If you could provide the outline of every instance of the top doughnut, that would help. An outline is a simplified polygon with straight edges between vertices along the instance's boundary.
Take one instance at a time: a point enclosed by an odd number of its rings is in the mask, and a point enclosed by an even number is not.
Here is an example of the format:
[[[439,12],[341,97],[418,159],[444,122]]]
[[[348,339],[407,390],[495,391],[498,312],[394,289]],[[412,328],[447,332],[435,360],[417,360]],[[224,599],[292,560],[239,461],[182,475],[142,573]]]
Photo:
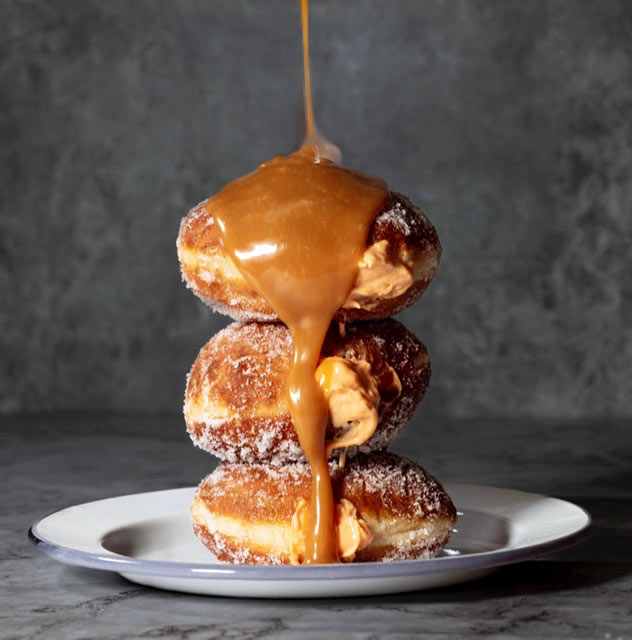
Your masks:
[[[405,196],[390,191],[388,203],[375,217],[369,232],[365,254],[359,265],[358,276],[349,297],[334,319],[339,322],[388,318],[413,304],[423,293],[436,273],[442,250],[435,228],[423,212],[412,204]],[[207,200],[194,207],[182,220],[177,241],[178,255],[184,281],[193,292],[214,310],[241,321],[278,321],[278,317],[267,303],[245,280],[224,248],[221,233],[211,212],[206,209]]]

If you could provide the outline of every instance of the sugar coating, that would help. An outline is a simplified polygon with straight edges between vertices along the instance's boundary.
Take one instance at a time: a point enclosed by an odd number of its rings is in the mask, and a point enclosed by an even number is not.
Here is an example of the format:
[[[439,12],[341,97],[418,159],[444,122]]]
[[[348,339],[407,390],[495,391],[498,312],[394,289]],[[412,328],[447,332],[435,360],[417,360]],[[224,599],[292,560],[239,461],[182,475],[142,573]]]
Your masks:
[[[228,446],[225,440],[217,435],[220,429],[231,428],[240,418],[224,419],[211,419],[207,420],[205,429],[195,433],[189,432],[190,438],[195,446],[223,460],[235,463],[241,462],[251,464],[265,459],[274,465],[282,465],[290,461],[304,460],[304,455],[300,446],[296,441],[285,438],[281,425],[276,420],[268,419],[261,421],[261,436],[254,444],[248,439],[233,446]]]
[[[305,460],[302,450],[294,434],[292,422],[287,409],[277,411],[273,418],[259,417],[247,401],[253,397],[239,392],[243,384],[257,397],[257,405],[274,396],[275,389],[270,387],[280,361],[289,363],[292,350],[291,335],[285,326],[280,324],[234,323],[216,334],[201,351],[193,369],[210,370],[219,353],[228,361],[223,364],[232,374],[223,373],[221,394],[231,397],[231,415],[219,415],[213,399],[217,397],[213,384],[204,376],[202,387],[190,391],[188,377],[184,411],[190,436],[196,446],[224,460],[231,462],[268,462],[274,464]],[[348,456],[386,449],[391,440],[399,434],[414,412],[430,374],[426,349],[401,325],[393,320],[361,324],[363,337],[355,338],[357,331],[355,325],[348,325],[347,336],[350,345],[359,339],[361,344],[374,343],[388,363],[388,353],[396,353],[396,360],[390,363],[398,373],[404,391],[392,404],[382,404],[378,429],[363,445],[346,448]],[[240,349],[246,354],[232,360],[228,359],[222,348],[227,345],[231,352]],[[196,402],[194,411],[188,408],[189,397],[192,403],[200,398],[208,400],[202,410]],[[338,449],[332,452],[332,457],[338,457],[342,450]],[[248,423],[256,420],[256,428]],[[390,338],[388,346],[384,337]],[[342,356],[353,357],[345,352]],[[404,369],[408,373],[402,378]]]
[[[439,482],[429,473],[410,459],[387,452],[375,452],[370,455],[361,455],[340,467],[338,460],[330,460],[329,466],[332,483],[342,482],[346,488],[359,494],[378,497],[389,513],[397,517],[424,518],[452,511],[453,505]],[[258,477],[257,483],[263,487],[268,483],[288,487],[303,484],[311,479],[311,469],[307,463],[298,462],[281,465],[256,463],[248,464],[223,462],[200,483],[200,488],[211,489],[214,495],[222,496],[232,492],[232,484]],[[260,495],[253,495],[253,500],[265,500],[270,498],[262,491]]]
[[[393,227],[399,231],[403,240],[411,247],[423,252],[434,247],[440,257],[441,249],[436,231],[429,219],[421,209],[412,203],[409,198],[399,193],[391,192],[391,202],[389,208],[379,214],[374,221],[372,232],[375,241],[380,236],[380,227]]]
[[[278,321],[276,314],[268,314],[255,311],[237,308],[241,301],[239,300],[232,300],[230,304],[225,303],[203,295],[191,284],[187,280],[182,272],[182,279],[186,286],[191,291],[214,312],[231,318],[242,323],[253,321],[258,322],[271,322]]]
[[[422,559],[431,557],[448,542],[456,517],[456,510],[440,484],[427,472],[410,460],[388,453],[360,456],[341,469],[333,460],[329,466],[336,499],[350,499],[370,526],[375,526],[376,539],[357,560],[362,561],[367,559],[387,562],[414,558]],[[203,522],[194,522],[195,533],[220,559],[228,562],[281,564],[289,561],[289,552],[271,539],[259,540],[245,530],[243,536],[225,535],[223,528],[227,519],[240,525],[261,524],[288,527],[298,499],[308,494],[311,477],[310,466],[304,463],[290,463],[284,466],[222,463],[215,471],[202,481],[195,498],[204,504],[208,512]]]
[[[395,200],[390,208],[378,214],[374,220],[374,224],[392,224],[405,236],[411,235],[411,230],[409,222],[404,217],[404,213],[406,209],[400,200]]]

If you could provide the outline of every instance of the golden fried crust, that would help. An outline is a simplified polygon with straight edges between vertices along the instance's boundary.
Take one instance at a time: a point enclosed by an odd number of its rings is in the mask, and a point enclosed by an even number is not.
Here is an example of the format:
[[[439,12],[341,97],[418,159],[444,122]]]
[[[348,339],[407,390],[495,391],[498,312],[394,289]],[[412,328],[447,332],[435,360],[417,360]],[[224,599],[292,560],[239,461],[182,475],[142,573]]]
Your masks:
[[[177,245],[183,280],[196,295],[215,310],[228,315],[239,321],[257,320],[262,321],[278,321],[278,318],[266,301],[246,282],[224,249],[221,232],[212,215],[205,207],[207,200],[195,206],[182,220]],[[441,254],[441,247],[435,228],[424,214],[403,195],[391,192],[387,204],[374,220],[369,233],[367,247],[385,239],[388,243],[388,254],[396,261],[410,265],[414,280],[407,290],[397,297],[379,299],[370,309],[342,307],[334,318],[339,321],[380,319],[389,317],[414,303],[423,293],[436,273]]]
[[[235,462],[269,462],[276,464],[304,459],[289,412],[287,397],[292,348],[291,336],[286,326],[279,323],[234,323],[214,336],[201,350],[188,377],[184,408],[186,425],[193,442],[198,446],[224,460]],[[372,375],[376,377],[381,399],[378,425],[374,434],[361,447],[349,447],[348,455],[384,449],[407,423],[424,394],[429,382],[431,370],[428,352],[422,343],[399,322],[389,320],[346,325],[346,336],[341,336],[337,327],[332,326],[323,344],[322,357],[337,356],[370,362]],[[391,366],[401,382],[401,394],[394,391]],[[327,438],[332,439],[334,431],[330,423]]]
[[[220,560],[232,562],[285,564],[289,562],[289,534],[292,516],[299,500],[309,498],[312,472],[306,463],[297,463],[280,466],[258,464],[250,465],[223,463],[201,482],[192,507],[194,529],[202,541]],[[456,510],[448,495],[438,481],[412,461],[389,452],[358,456],[341,469],[335,462],[329,463],[336,502],[344,498],[351,501],[373,534],[373,542],[356,556],[356,561],[378,561],[429,557],[446,544],[456,520]]]

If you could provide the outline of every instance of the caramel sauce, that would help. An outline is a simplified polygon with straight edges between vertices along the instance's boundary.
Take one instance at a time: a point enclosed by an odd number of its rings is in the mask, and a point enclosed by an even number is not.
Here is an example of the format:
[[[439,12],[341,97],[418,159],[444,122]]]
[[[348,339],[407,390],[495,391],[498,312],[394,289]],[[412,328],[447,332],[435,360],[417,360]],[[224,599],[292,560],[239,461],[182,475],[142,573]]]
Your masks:
[[[301,0],[304,51],[307,134],[305,142],[298,152],[264,162],[253,173],[231,182],[206,204],[221,229],[225,248],[244,277],[258,293],[262,295],[289,329],[293,340],[293,358],[289,380],[290,412],[303,450],[312,470],[312,487],[305,518],[305,564],[339,562],[336,514],[326,451],[325,432],[328,420],[327,404],[315,376],[324,338],[334,315],[347,299],[355,281],[373,218],[386,202],[388,192],[384,182],[337,165],[324,154],[334,148],[319,135],[314,123],[309,75],[307,24],[308,0]]]
[[[306,134],[307,140],[314,132],[315,125],[314,123],[312,93],[311,90],[311,78],[309,58],[309,32],[308,23],[309,17],[309,0],[300,0],[301,10],[302,33],[303,53],[304,87],[304,99],[306,126]]]
[[[315,122],[311,86],[311,78],[309,56],[309,37],[308,18],[309,0],[300,0],[301,10],[304,78],[304,101],[305,113],[306,133],[303,146],[312,149],[315,157],[315,161],[319,162],[323,157],[334,162],[340,162],[341,158],[341,154],[339,149],[322,135],[318,129]]]

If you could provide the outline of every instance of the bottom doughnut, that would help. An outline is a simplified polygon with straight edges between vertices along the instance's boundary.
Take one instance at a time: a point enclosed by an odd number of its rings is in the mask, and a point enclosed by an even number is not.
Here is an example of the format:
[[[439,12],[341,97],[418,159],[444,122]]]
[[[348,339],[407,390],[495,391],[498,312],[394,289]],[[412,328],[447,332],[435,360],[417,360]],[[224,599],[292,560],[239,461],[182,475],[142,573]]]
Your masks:
[[[301,499],[308,499],[312,474],[307,464],[297,463],[283,465],[221,463],[217,469],[203,480],[196,493],[191,509],[195,533],[221,562],[252,564],[290,564],[293,537],[292,520]],[[355,553],[354,561],[390,561],[431,557],[447,543],[456,520],[456,510],[450,498],[437,480],[412,461],[394,454],[384,452],[358,456],[342,468],[335,462],[329,463],[335,500],[339,504],[350,502],[357,511],[357,516],[370,530],[369,544]]]

